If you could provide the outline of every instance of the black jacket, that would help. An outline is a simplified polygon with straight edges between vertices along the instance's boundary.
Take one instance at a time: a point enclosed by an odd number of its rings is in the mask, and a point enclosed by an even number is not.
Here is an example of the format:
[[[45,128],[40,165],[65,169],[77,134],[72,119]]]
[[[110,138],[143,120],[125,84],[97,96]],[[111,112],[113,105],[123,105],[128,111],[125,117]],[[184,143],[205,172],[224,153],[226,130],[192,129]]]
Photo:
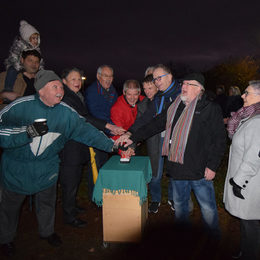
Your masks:
[[[184,164],[172,162],[167,159],[167,174],[176,180],[197,180],[203,178],[206,167],[214,171],[216,171],[220,163],[226,147],[226,134],[221,109],[217,104],[207,100],[204,94],[198,102],[194,114],[193,120],[188,139],[184,156]],[[164,130],[166,124],[167,112],[164,112],[159,115],[147,125],[134,132],[131,138],[134,142],[141,141],[155,134]],[[172,130],[185,106],[181,103],[178,108],[173,123]]]
[[[60,154],[61,164],[71,165],[75,165],[84,164],[90,160],[89,149],[89,147],[81,143],[79,143],[73,140],[69,140],[65,145],[63,149]],[[94,126],[100,130],[104,130],[105,128],[106,123],[104,120],[98,119],[94,117],[89,114],[84,102],[77,94],[72,91],[65,85],[64,86],[64,96],[62,100],[65,103],[77,111],[81,116],[85,117],[87,122],[91,123]]]

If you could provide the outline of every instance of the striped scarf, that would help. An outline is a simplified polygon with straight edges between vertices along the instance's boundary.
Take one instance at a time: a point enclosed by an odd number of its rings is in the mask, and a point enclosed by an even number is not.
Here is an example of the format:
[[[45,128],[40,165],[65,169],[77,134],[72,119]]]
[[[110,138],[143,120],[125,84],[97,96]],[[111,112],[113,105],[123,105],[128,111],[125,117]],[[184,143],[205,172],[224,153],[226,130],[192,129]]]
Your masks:
[[[175,116],[176,112],[181,101],[180,94],[169,108],[167,112],[166,134],[164,140],[162,151],[162,155],[168,156],[168,160],[182,164],[184,163],[184,155],[189,134],[191,126],[196,105],[200,95],[197,96],[190,104],[185,107],[180,116],[174,127],[173,131],[171,131],[172,127],[173,120]],[[171,141],[171,146],[170,144]]]

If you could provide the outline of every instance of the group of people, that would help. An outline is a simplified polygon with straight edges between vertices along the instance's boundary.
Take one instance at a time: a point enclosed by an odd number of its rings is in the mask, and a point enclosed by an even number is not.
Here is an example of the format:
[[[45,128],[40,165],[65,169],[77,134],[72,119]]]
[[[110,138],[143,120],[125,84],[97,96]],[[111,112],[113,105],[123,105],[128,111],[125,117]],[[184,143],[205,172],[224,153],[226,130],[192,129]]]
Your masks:
[[[135,154],[135,148],[146,139],[148,157],[152,160],[152,179],[149,185],[152,200],[148,212],[157,213],[161,202],[161,181],[165,161],[166,165],[166,173],[169,178],[168,202],[175,213],[176,222],[182,226],[190,226],[189,213],[192,209],[191,191],[193,191],[200,207],[205,228],[212,240],[216,241],[221,238],[213,180],[226,148],[226,134],[232,139],[229,164],[224,193],[225,208],[233,215],[241,219],[241,245],[238,256],[242,259],[257,259],[260,240],[260,193],[258,188],[260,169],[260,80],[251,81],[242,96],[245,105],[227,119],[227,131],[224,124],[223,114],[219,105],[209,100],[205,92],[205,77],[200,73],[193,73],[186,75],[181,79],[175,79],[171,71],[167,66],[160,64],[148,68],[142,83],[145,96],[141,95],[141,86],[137,80],[126,80],[123,87],[123,95],[119,96],[113,84],[114,69],[107,65],[102,65],[97,70],[96,79],[82,94],[82,70],[73,67],[64,70],[60,78],[55,72],[43,69],[42,57],[39,51],[40,33],[25,21],[21,21],[20,36],[14,43],[25,42],[15,62],[19,63],[18,67],[8,62],[7,71],[0,74],[0,97],[3,101],[0,117],[0,144],[2,150],[0,181],[1,196],[0,201],[0,242],[3,252],[7,255],[15,254],[14,240],[19,218],[19,212],[26,195],[33,195],[39,229],[40,238],[47,240],[50,245],[59,247],[62,243],[61,238],[54,232],[54,225],[57,181],[61,183],[64,222],[74,227],[84,227],[87,223],[77,215],[85,210],[76,204],[76,196],[81,178],[83,165],[90,162],[90,147],[94,148],[97,170],[107,161],[110,152],[117,152],[129,157]],[[88,181],[90,197],[94,186],[91,171],[89,171]]]

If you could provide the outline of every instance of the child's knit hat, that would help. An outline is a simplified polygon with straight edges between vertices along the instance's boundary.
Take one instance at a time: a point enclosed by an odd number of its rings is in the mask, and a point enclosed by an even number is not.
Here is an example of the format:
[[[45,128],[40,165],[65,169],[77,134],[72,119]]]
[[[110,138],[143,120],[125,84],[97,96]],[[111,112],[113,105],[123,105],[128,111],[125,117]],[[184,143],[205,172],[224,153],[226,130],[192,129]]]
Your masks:
[[[20,23],[20,29],[19,29],[21,37],[23,40],[29,43],[29,39],[31,35],[35,33],[39,34],[39,32],[31,25],[24,20],[21,20]]]

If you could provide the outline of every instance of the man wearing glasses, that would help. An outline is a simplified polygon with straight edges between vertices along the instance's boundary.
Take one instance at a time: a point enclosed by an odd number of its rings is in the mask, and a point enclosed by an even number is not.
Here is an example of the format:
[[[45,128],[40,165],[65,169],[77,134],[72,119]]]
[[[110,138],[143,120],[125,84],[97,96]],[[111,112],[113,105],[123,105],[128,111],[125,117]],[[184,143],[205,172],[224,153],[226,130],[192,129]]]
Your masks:
[[[112,123],[110,117],[110,110],[113,105],[116,101],[118,96],[116,90],[112,84],[113,78],[113,68],[107,65],[101,65],[97,70],[97,75],[96,73],[97,80],[88,87],[85,92],[85,102],[90,115],[99,119],[101,119],[109,123]],[[97,149],[94,149],[96,156],[96,162],[98,170],[102,167],[103,164],[107,161],[108,157],[108,153],[101,151]],[[109,134],[109,132],[106,133]]]
[[[159,115],[162,111],[166,110],[169,106],[175,99],[179,95],[181,87],[179,82],[175,79],[174,79],[170,69],[166,66],[162,64],[159,64],[154,67],[153,74],[153,82],[159,90],[152,101],[150,102],[148,107],[144,114],[136,120],[134,124],[128,131],[125,136],[129,136],[139,128],[151,121],[155,117]],[[163,138],[164,138],[164,131],[158,134],[159,138],[156,139],[159,141],[154,144],[154,149],[157,150],[158,158],[158,166],[156,170],[153,170],[153,176],[151,181],[149,184],[149,188],[151,196],[152,201],[149,207],[149,212],[157,213],[161,202],[161,181],[163,170],[164,159],[161,155]],[[172,195],[172,186],[169,182],[168,191],[168,202],[170,205],[172,210],[174,210]]]
[[[193,73],[186,76],[183,81],[181,95],[178,96],[168,109],[149,123],[134,133],[128,140],[124,139],[126,146],[133,142],[137,143],[163,130],[166,130],[162,151],[162,155],[167,156],[166,173],[172,178],[173,192],[173,197],[175,209],[175,217],[178,222],[187,225],[189,222],[189,204],[191,189],[193,191],[200,207],[204,224],[211,237],[218,240],[220,237],[220,233],[218,221],[218,215],[214,191],[213,181],[218,167],[225,151],[226,143],[226,136],[221,109],[219,105],[208,100],[204,92],[204,76],[199,73]]]

